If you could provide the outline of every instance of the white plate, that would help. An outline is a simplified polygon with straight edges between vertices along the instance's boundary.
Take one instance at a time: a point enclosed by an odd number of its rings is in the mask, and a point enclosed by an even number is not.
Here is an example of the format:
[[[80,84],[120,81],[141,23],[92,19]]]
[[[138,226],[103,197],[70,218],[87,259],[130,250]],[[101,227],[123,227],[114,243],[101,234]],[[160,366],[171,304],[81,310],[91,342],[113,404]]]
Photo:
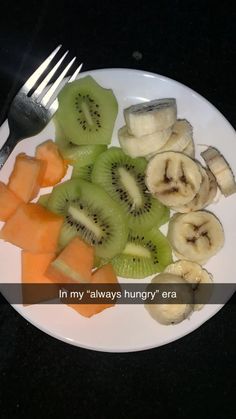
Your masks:
[[[222,305],[207,305],[199,312],[194,313],[190,319],[174,326],[163,326],[155,322],[148,314],[142,305],[120,305],[106,310],[90,319],[84,318],[66,306],[49,304],[24,307],[20,305],[13,306],[21,315],[38,328],[52,336],[70,344],[90,349],[111,352],[120,352],[137,351],[160,346],[176,340],[193,331],[219,311]],[[123,114],[122,110],[129,105],[142,101],[165,97],[175,97],[177,101],[178,117],[189,119],[194,129],[194,136],[198,158],[202,143],[219,147],[235,172],[236,166],[236,134],[233,128],[220,112],[211,104],[197,93],[185,86],[175,81],[159,75],[140,71],[124,69],[105,69],[81,73],[80,78],[90,73],[103,87],[112,88],[117,98],[119,105],[119,112],[111,144],[117,145],[117,129],[124,124]],[[213,274],[215,282],[235,282],[236,274],[235,254],[236,242],[235,216],[236,194],[226,199],[222,197],[218,203],[209,207],[219,218],[223,223],[226,239],[224,248],[205,266]],[[1,241],[0,246],[0,258],[1,280],[5,282],[20,282],[20,250],[12,245]],[[45,130],[35,137],[24,141],[19,144],[0,173],[0,179],[6,182],[13,166],[15,156],[20,152],[24,151],[34,156],[35,145],[49,138],[54,138],[54,127],[51,122]],[[0,128],[0,147],[8,134],[8,127],[6,123]]]

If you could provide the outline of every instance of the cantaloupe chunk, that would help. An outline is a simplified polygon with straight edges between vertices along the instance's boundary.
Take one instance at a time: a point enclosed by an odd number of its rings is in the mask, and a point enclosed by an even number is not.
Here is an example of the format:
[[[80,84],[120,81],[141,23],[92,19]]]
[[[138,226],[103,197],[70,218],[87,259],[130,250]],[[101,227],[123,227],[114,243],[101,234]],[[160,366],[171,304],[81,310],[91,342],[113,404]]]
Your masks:
[[[0,221],[5,221],[13,214],[16,209],[22,202],[3,182],[0,182]]]
[[[49,300],[53,299],[58,298],[59,292],[59,287],[48,278],[45,274],[45,272],[51,261],[56,257],[55,253],[32,253],[25,251],[21,251],[21,259],[22,275],[21,275],[23,287],[22,286],[23,304],[29,304],[38,303]],[[33,284],[32,286],[29,284]]]
[[[65,175],[67,170],[67,164],[61,155],[57,146],[52,140],[48,140],[36,147],[36,158],[44,161],[46,165],[46,169],[43,177],[41,181],[41,186],[44,187],[49,186],[53,186],[59,182]]]
[[[36,197],[39,191],[42,180],[45,170],[45,162],[42,161],[33,157],[28,156],[24,153],[20,153],[16,158],[14,167],[9,179],[8,186],[10,190],[22,200],[27,203]]]
[[[25,250],[35,253],[51,253],[55,252],[61,227],[63,223],[63,217],[60,216],[51,212],[40,205],[35,203],[27,203],[29,204],[22,203],[16,210],[12,216],[8,219],[0,232],[0,238],[13,244]]]
[[[94,259],[94,248],[83,241],[78,237],[76,237],[69,242],[69,243],[62,251],[58,256],[49,266],[45,274],[52,280],[57,283],[72,283],[76,282],[83,283],[90,282],[92,277],[92,270]]]
[[[92,275],[91,285],[92,284],[98,284],[102,283],[113,284],[118,284],[117,278],[115,273],[111,264],[107,264],[96,270]],[[68,304],[68,306],[72,308],[78,312],[80,314],[85,317],[90,317],[101,312],[102,311],[115,305],[115,303],[111,304],[85,304],[81,303],[83,304]]]

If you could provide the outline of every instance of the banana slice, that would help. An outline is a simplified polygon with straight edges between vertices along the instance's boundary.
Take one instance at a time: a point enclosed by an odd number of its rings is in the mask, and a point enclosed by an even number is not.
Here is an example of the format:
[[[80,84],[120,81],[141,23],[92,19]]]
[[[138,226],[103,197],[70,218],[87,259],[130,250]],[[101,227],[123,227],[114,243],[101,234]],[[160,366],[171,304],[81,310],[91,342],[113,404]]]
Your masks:
[[[150,192],[166,206],[173,207],[181,206],[191,201],[199,190],[202,180],[202,176],[198,164],[189,157],[182,153],[169,151],[156,154],[148,163],[146,171],[146,184]]]
[[[199,284],[212,284],[213,280],[213,276],[209,272],[196,262],[192,262],[187,260],[180,260],[176,262],[169,265],[165,268],[164,272],[180,276],[182,278],[193,285],[194,297],[194,311],[198,311],[205,305],[199,302],[203,300],[201,300],[201,293],[205,293],[202,298],[204,297],[204,302],[206,299],[206,292],[207,294],[207,299],[211,298],[209,292],[212,289],[208,288],[203,288],[199,287]]]
[[[195,148],[193,138],[182,152],[192,158],[196,157],[195,156]]]
[[[206,207],[212,203],[217,193],[217,184],[215,176],[212,173],[209,169],[206,169],[208,175],[209,181],[209,189],[207,203],[206,201],[205,207]]]
[[[202,181],[199,190],[193,199],[193,200],[186,204],[180,207],[174,208],[173,208],[176,212],[185,213],[202,209],[207,205],[209,198],[210,184],[210,180],[206,169],[199,163],[199,169],[201,173],[202,177]]]
[[[191,301],[191,303],[180,303],[176,304],[172,303],[162,304],[145,304],[145,307],[153,319],[164,325],[177,324],[189,317],[193,310],[193,290],[188,286],[182,286],[175,289],[178,296],[178,301]],[[162,284],[173,284],[173,291],[174,289],[174,284],[187,284],[187,282],[180,276],[169,273],[161,273],[152,279],[151,283]]]
[[[172,132],[172,128],[171,127],[161,131],[157,131],[151,134],[146,135],[141,137],[137,137],[130,135],[126,126],[124,126],[118,130],[118,136],[121,147],[125,153],[133,158],[143,156],[145,157],[151,153],[154,154],[166,143]]]
[[[170,219],[167,236],[174,252],[178,257],[202,264],[206,263],[209,258],[216,254],[224,245],[224,233],[222,225],[215,215],[206,211],[197,211],[184,214],[176,214]]]
[[[124,116],[128,129],[129,133],[136,137],[140,137],[146,135],[151,134],[156,131],[161,131],[166,129],[172,126],[176,121],[177,111],[176,100],[167,98],[168,99],[158,99],[130,106],[124,110]]]
[[[192,140],[193,130],[191,124],[186,120],[177,120],[172,129],[172,133],[168,141],[164,145],[161,149],[160,152],[165,151],[175,151],[182,152]]]
[[[208,147],[208,149],[201,153],[201,155],[205,161],[207,165],[215,177],[218,185],[221,191],[226,197],[236,192],[236,184],[233,172],[229,165],[225,159],[217,149],[213,147]]]

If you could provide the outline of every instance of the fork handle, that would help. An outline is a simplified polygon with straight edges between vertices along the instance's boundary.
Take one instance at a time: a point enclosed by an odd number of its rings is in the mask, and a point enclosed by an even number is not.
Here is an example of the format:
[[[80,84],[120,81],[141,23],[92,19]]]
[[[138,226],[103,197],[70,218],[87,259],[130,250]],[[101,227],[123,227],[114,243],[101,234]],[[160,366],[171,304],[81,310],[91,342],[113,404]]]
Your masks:
[[[0,151],[0,171],[1,169],[16,145],[19,140],[15,135],[10,133],[6,141]]]

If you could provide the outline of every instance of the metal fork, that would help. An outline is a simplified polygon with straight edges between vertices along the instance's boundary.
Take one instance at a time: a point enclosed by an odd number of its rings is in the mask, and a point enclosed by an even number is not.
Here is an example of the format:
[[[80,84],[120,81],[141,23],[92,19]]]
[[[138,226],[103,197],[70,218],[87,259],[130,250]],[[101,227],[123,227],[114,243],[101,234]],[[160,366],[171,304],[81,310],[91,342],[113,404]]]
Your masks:
[[[18,92],[12,102],[8,113],[9,135],[6,141],[0,151],[0,170],[13,150],[17,143],[23,139],[36,135],[45,127],[56,111],[58,107],[58,101],[56,97],[59,92],[65,84],[64,78],[74,62],[76,57],[71,60],[51,86],[48,85],[51,79],[65,58],[69,51],[66,52],[45,77],[41,82],[37,88],[33,91],[35,85],[47,69],[49,65],[61,47],[60,44],[36,70],[29,78]],[[71,82],[75,80],[82,67],[82,63],[69,79],[67,82]]]

